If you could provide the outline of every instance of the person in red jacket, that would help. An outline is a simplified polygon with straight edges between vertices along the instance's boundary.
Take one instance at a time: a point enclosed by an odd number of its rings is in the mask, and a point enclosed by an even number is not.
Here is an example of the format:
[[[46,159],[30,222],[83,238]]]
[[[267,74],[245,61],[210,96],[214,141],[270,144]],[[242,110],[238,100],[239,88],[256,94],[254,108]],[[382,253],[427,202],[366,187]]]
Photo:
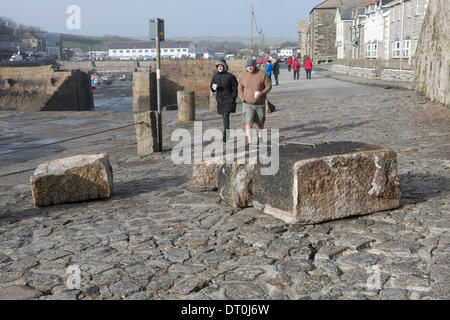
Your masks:
[[[312,62],[311,61],[309,57],[307,57],[307,59],[305,63],[305,69],[306,71],[307,79],[311,79]]]
[[[289,56],[286,62],[286,64],[288,67],[288,72],[292,71],[291,70],[292,62],[292,58],[293,57]]]
[[[299,79],[299,75],[301,67],[301,63],[299,57],[296,57],[293,64],[294,76],[294,80],[297,79],[297,80]]]

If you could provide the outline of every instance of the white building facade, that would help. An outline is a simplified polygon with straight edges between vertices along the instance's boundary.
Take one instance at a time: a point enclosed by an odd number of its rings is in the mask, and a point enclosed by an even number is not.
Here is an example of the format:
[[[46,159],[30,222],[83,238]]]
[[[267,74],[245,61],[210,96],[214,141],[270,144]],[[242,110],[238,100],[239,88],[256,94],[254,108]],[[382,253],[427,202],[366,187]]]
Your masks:
[[[389,24],[389,50],[389,59],[406,59],[410,60],[414,55],[417,48],[418,41],[429,0],[395,0],[387,4],[385,8],[389,8],[390,12],[388,26]]]
[[[364,36],[364,44],[365,58],[372,59],[388,59],[387,51],[386,49],[389,43],[389,30],[386,34],[386,28],[390,27],[386,22],[389,18],[390,10],[385,5],[395,0],[379,0],[374,3],[366,6],[366,14]]]
[[[139,41],[135,42],[120,42],[112,43],[108,51],[109,58],[115,60],[136,60],[148,58],[152,59],[156,57],[156,45],[155,41]],[[181,59],[186,57],[190,57],[195,54],[195,45],[190,41],[165,41],[160,43],[160,50],[161,58],[166,59]]]
[[[285,48],[281,48],[280,51],[280,56],[284,57],[295,56],[300,53],[300,48],[294,47],[287,47]]]

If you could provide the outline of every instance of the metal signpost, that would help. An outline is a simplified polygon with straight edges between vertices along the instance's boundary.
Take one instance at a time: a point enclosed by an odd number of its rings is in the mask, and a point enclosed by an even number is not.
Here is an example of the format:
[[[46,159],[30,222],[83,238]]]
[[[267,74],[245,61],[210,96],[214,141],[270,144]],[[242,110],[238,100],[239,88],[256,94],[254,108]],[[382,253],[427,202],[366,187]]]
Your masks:
[[[158,137],[159,151],[162,152],[162,117],[161,94],[161,83],[160,54],[160,41],[164,41],[164,19],[154,18],[156,19],[150,19],[150,40],[156,40],[156,60],[157,68],[156,72],[157,84],[157,98],[158,118],[157,123],[158,121]]]

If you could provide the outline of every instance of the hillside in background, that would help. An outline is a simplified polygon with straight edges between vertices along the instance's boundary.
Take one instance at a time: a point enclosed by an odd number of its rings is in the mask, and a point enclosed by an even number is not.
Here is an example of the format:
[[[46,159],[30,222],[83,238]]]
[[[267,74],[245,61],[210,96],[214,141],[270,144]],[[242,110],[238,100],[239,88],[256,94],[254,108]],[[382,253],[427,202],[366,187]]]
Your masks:
[[[108,35],[99,37],[97,36],[86,36],[66,34],[62,34],[63,46],[65,48],[80,48],[84,51],[105,51],[113,41],[149,40],[146,38],[123,37]],[[167,41],[176,40],[192,40],[198,48],[205,47],[214,52],[222,52],[233,53],[239,50],[250,46],[250,39],[241,37],[220,37],[206,36],[204,37],[178,37],[175,39],[167,39]],[[272,46],[296,46],[298,39],[288,38],[264,38],[264,47],[269,48]],[[255,48],[259,48],[260,38],[254,38],[254,44]]]
[[[134,40],[133,38],[129,38],[110,35],[100,36],[102,37],[90,36],[86,36],[67,34],[61,34],[62,39],[64,48],[81,48],[84,52],[91,51],[102,51],[107,50],[111,42],[118,41],[127,41]]]

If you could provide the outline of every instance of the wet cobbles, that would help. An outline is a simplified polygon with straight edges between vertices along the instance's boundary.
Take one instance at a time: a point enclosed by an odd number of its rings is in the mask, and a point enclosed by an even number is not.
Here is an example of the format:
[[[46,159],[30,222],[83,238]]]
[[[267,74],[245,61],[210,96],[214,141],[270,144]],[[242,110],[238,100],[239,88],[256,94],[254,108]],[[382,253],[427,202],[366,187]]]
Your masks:
[[[300,91],[312,85],[301,80],[290,89],[287,75],[269,97],[278,110],[268,115],[267,128],[279,128],[287,140],[308,143],[351,140],[382,145],[397,151],[402,200],[400,209],[306,226],[288,225],[253,208],[238,210],[224,204],[216,192],[196,192],[191,183],[192,166],[172,164],[170,149],[175,143],[170,141],[171,132],[180,126],[193,132],[193,126],[172,122],[164,128],[165,152],[143,157],[137,156],[134,127],[58,144],[58,149],[45,150],[34,156],[18,155],[0,166],[0,299],[9,296],[37,299],[372,299],[448,299],[450,295],[450,196],[450,153],[449,146],[450,110],[441,105],[425,101],[410,91],[375,89],[312,75],[316,90],[322,90],[322,97],[294,96],[291,91]],[[39,163],[54,158],[92,152],[109,152],[114,174],[114,193],[110,199],[40,208],[32,207],[29,177]],[[126,112],[114,113],[21,113],[5,112],[0,115],[0,126],[11,134],[0,142],[9,146],[31,135],[36,139],[64,138],[132,123],[132,114]],[[203,121],[204,129],[221,126],[221,120],[216,114],[202,113],[198,118]],[[327,87],[337,86],[348,89],[349,95],[327,93]],[[242,115],[239,110],[231,119],[233,128],[242,126]],[[78,268],[80,283],[70,282],[77,273],[67,273],[70,266]],[[46,124],[67,119],[67,123],[47,127]],[[354,90],[361,90],[361,95],[351,95]]]

